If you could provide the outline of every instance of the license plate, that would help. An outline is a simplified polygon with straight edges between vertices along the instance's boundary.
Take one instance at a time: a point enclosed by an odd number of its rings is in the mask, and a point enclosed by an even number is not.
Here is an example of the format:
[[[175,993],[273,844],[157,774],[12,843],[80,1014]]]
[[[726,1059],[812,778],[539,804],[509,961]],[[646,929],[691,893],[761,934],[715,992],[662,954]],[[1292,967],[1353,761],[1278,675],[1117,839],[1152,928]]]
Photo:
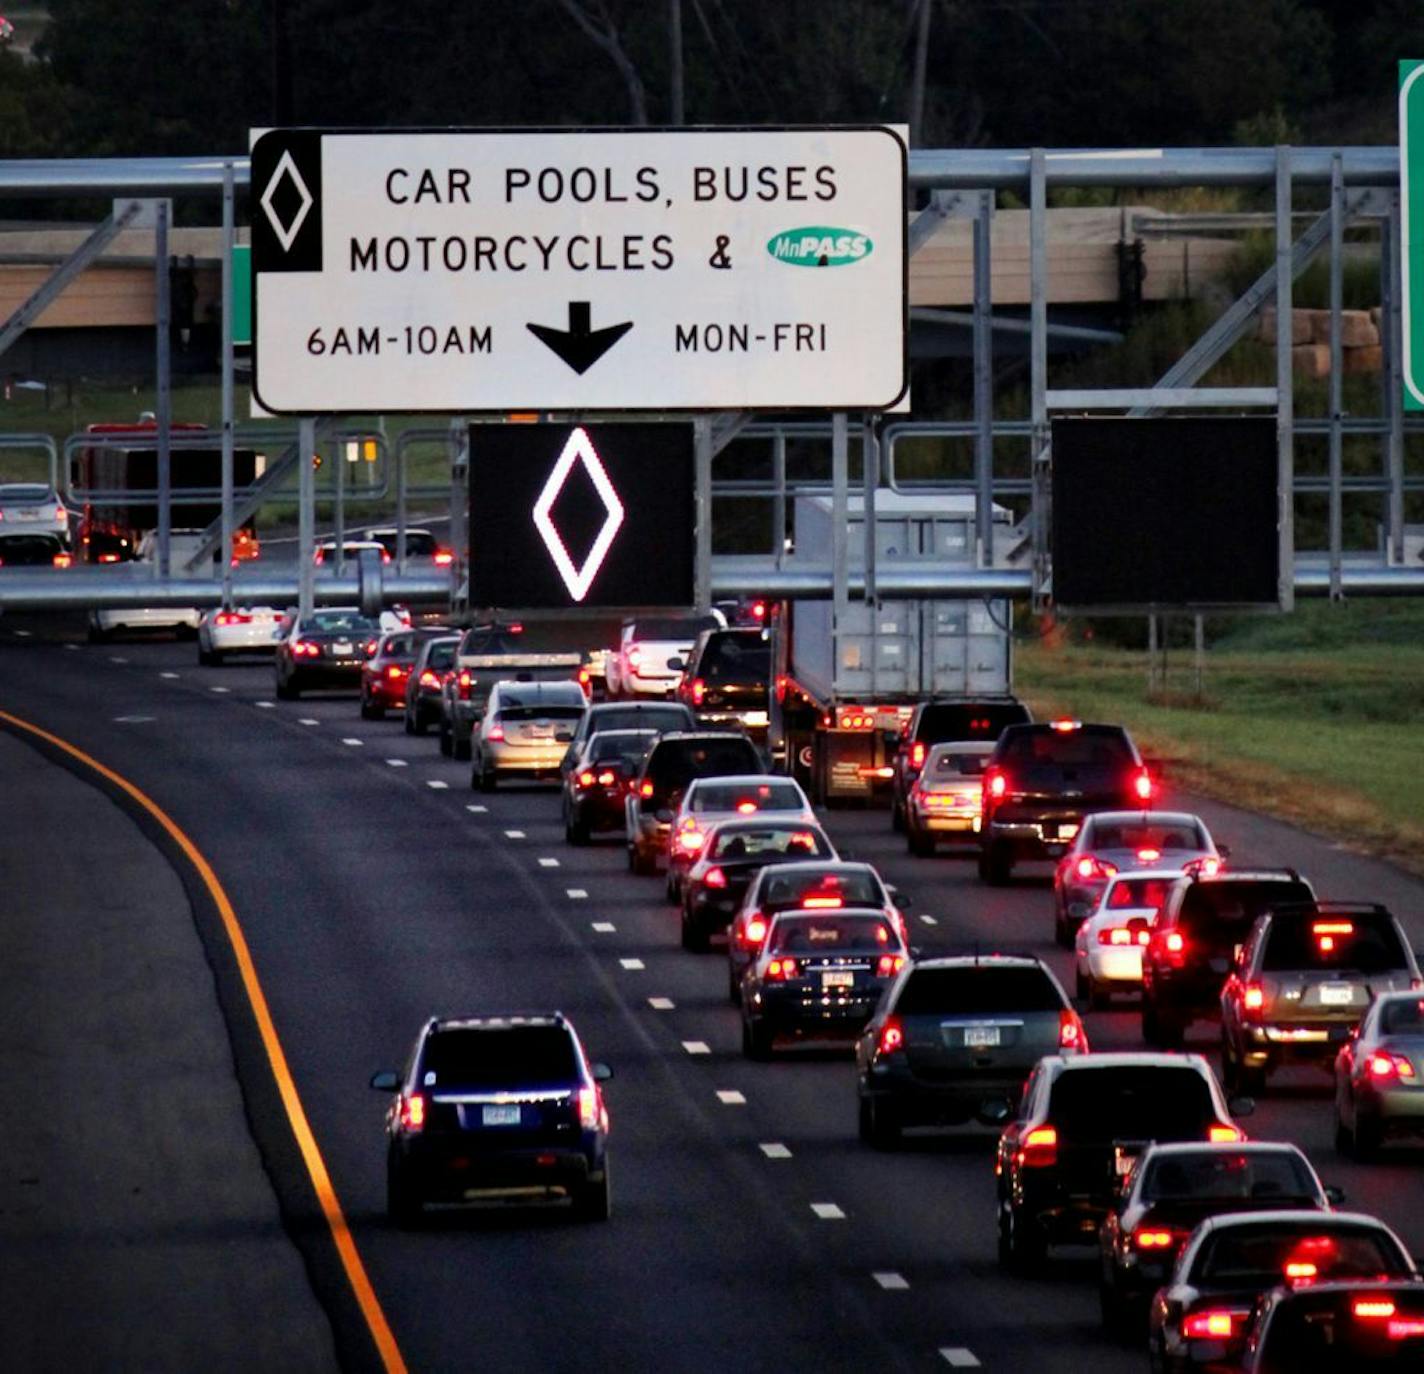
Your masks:
[[[341,641],[332,643],[332,653],[336,656],[340,657],[352,655],[354,651],[354,644],[348,641]]]
[[[1325,984],[1320,987],[1320,1000],[1323,1005],[1349,1005],[1353,1000],[1353,988],[1349,985],[1333,985]]]
[[[848,988],[854,986],[854,972],[849,970],[823,972],[821,978],[822,989],[828,989]]]
[[[740,714],[743,724],[750,727],[766,727],[769,723],[769,714],[765,711],[747,711]]]
[[[1000,1044],[1000,1027],[966,1027],[964,1031],[964,1043],[967,1048],[978,1048],[995,1047]]]
[[[520,1107],[516,1105],[485,1105],[482,1109],[482,1125],[490,1126],[518,1125],[520,1121]]]
[[[1059,839],[1066,840],[1070,840],[1077,836],[1080,826],[1076,823],[1064,823],[1057,826],[1057,834]]]
[[[15,513],[16,517],[22,521],[38,521],[42,516],[43,512],[35,510],[20,510]]]

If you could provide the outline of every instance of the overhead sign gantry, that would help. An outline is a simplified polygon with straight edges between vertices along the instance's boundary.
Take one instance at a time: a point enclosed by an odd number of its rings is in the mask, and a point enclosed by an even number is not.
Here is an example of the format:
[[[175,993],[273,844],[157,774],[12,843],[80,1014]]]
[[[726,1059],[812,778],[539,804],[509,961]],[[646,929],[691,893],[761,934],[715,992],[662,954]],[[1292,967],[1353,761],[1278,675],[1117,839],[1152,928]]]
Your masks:
[[[906,148],[901,131],[885,126],[825,128],[548,131],[430,131],[272,130],[253,144],[254,389],[261,404],[274,413],[555,410],[584,412],[767,409],[881,410],[896,406],[907,388]]]

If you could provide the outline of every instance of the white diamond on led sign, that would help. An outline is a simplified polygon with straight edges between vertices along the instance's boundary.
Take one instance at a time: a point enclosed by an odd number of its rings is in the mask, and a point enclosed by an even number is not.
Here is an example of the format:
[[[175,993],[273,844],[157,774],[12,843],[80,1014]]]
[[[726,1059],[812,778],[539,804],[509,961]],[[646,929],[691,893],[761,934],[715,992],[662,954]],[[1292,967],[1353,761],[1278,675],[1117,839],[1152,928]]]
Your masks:
[[[288,149],[284,151],[262,196],[260,202],[285,252],[289,251],[314,201],[310,192],[299,173]],[[300,206],[289,228],[283,225],[273,207],[272,203],[284,175],[290,177],[301,199]]]
[[[573,600],[580,603],[587,594],[624,520],[624,508],[584,428],[580,426],[573,429],[533,509],[533,520]],[[607,516],[581,568],[576,568],[551,517],[552,508],[575,465],[581,460],[607,512]]]

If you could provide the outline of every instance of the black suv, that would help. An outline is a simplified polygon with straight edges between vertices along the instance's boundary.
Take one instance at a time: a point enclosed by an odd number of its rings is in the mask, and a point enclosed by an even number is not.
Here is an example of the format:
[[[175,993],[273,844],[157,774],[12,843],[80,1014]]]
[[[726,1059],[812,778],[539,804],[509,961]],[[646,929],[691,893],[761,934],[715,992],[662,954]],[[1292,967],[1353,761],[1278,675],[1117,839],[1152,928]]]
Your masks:
[[[1057,720],[1049,723],[1010,725],[1000,736],[984,770],[979,865],[980,877],[994,885],[1006,883],[1017,860],[1055,859],[1064,853],[1087,815],[1095,811],[1145,809],[1157,790],[1130,735],[1120,726]]]
[[[884,1148],[895,1144],[904,1125],[961,1124],[976,1116],[997,1125],[1017,1101],[1032,1067],[1045,1055],[1087,1053],[1088,1043],[1084,1029],[1065,992],[1047,966],[1033,957],[995,955],[935,958],[916,962],[885,995],[856,1045],[860,1134],[863,1141]]]
[[[662,733],[697,729],[697,722],[688,708],[678,703],[654,701],[592,703],[578,723],[561,765],[561,772],[566,777],[588,740],[597,733],[616,730],[650,730]]]
[[[1309,883],[1293,869],[1227,870],[1214,875],[1192,875],[1177,882],[1160,909],[1149,942],[1143,953],[1142,1034],[1148,1044],[1161,1048],[1178,1048],[1193,1020],[1219,1017],[1221,989],[1231,970],[1236,951],[1246,942],[1258,916],[1278,905],[1309,902],[1315,897]]]
[[[921,771],[929,750],[934,744],[974,740],[993,743],[1008,725],[1032,723],[1032,716],[1027,707],[1012,696],[978,698],[942,698],[920,703],[915,707],[900,737],[893,764],[891,822],[894,832],[903,832],[906,826],[906,809],[908,796]]]
[[[570,1199],[577,1214],[593,1221],[610,1215],[610,1184],[607,1152],[608,1116],[599,1084],[613,1076],[606,1065],[589,1062],[574,1028],[560,1012],[433,1019],[422,1028],[403,1074],[385,1070],[372,1075],[371,1087],[396,1094],[386,1115],[388,1211],[391,1220],[404,1226],[417,1220],[425,1202]]]
[[[682,676],[676,688],[677,699],[689,707],[701,724],[730,726],[746,730],[753,737],[764,740],[768,730],[771,669],[771,645],[767,629],[712,629],[701,632],[687,661],[681,664]]]
[[[1038,1266],[1050,1243],[1097,1244],[1099,1230],[1140,1154],[1154,1141],[1240,1141],[1244,1135],[1233,1122],[1219,1084],[1205,1060],[1197,1055],[1138,1053],[1099,1053],[1070,1058],[1051,1056],[1040,1060],[1025,1088],[1018,1118],[1005,1128],[999,1140],[997,1169],[999,1259],[1007,1267],[1026,1271]],[[1244,1099],[1231,1105],[1236,1114],[1248,1114],[1253,1104]]]

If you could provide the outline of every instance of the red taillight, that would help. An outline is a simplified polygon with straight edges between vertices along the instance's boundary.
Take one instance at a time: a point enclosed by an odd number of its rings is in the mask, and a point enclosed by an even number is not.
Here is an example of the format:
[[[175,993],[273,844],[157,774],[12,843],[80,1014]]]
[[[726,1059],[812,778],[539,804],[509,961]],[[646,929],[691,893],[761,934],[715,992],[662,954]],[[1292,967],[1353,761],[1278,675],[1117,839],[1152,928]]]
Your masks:
[[[905,961],[904,956],[896,954],[885,954],[878,957],[876,972],[878,977],[892,977],[903,968]]]
[[[496,723],[491,725],[486,733],[486,740],[493,742],[503,742],[505,739],[505,733],[501,724]]]
[[[922,768],[926,755],[927,749],[925,743],[917,741],[912,746],[910,754],[910,766],[916,770]]]
[[[414,1093],[402,1096],[400,1104],[400,1124],[403,1129],[413,1132],[421,1131],[425,1123],[426,1101],[423,1094]]]
[[[1163,1250],[1168,1248],[1173,1244],[1174,1236],[1170,1230],[1156,1229],[1138,1229],[1133,1236],[1133,1242],[1139,1249],[1150,1250]]]
[[[72,555],[66,552],[61,552],[53,555],[52,562],[54,567],[59,568],[67,568],[71,566],[73,561]]]
[[[451,551],[438,548],[433,556],[434,563],[438,566],[447,567],[452,565],[455,557]]]
[[[325,550],[319,547],[315,550],[314,559],[314,564],[319,565],[324,564],[325,558]]]
[[[787,957],[771,959],[767,967],[767,975],[769,979],[781,981],[796,978],[799,974],[799,967],[796,959]]]
[[[440,678],[438,674],[431,670],[427,669],[422,672],[418,680],[419,686],[432,689],[440,687]]]
[[[97,561],[101,564],[117,564],[120,560],[119,555],[114,553],[101,553]]]
[[[408,669],[397,665],[390,665],[387,669],[387,679],[394,681],[399,680],[407,675]]]
[[[1087,1053],[1089,1047],[1085,1031],[1081,1021],[1076,1012],[1069,1008],[1063,1008],[1060,1012],[1060,1022],[1059,1043],[1061,1049]]]
[[[581,1087],[577,1095],[580,1125],[583,1130],[607,1129],[607,1117],[601,1093],[597,1086]]]
[[[456,677],[456,688],[459,699],[466,701],[471,699],[474,680],[469,670],[461,670]]]
[[[1081,728],[1081,722],[1070,718],[1060,718],[1053,720],[1050,724],[1050,728],[1061,733],[1068,733]]]
[[[640,795],[644,798],[652,798],[654,789],[653,785],[650,781],[646,781],[641,784],[640,791]]]
[[[1074,873],[1079,879],[1086,880],[1097,878],[1107,879],[1116,875],[1118,871],[1116,865],[1092,856],[1084,856],[1076,861],[1074,865]]]
[[[1008,784],[1006,775],[996,771],[990,774],[986,780],[986,789],[989,795],[995,798],[1002,798],[1006,793]]]
[[[706,687],[705,682],[701,679],[694,679],[691,684],[690,690],[692,699],[694,706],[699,706],[703,704],[706,692]]]
[[[727,885],[727,878],[725,872],[719,867],[712,867],[706,874],[703,880],[706,887],[717,889],[725,889]]]
[[[1146,946],[1151,938],[1149,930],[1145,927],[1121,926],[1103,929],[1098,932],[1098,942],[1103,945],[1118,947],[1137,946]]]
[[[1155,862],[1161,858],[1161,854],[1160,850],[1153,848],[1144,848],[1137,851],[1136,857],[1140,862],[1147,863]]]
[[[576,779],[578,786],[586,788],[594,786],[596,781],[596,777],[594,773],[585,769],[579,773]]]
[[[1390,1340],[1403,1340],[1424,1337],[1424,1318],[1407,1318],[1390,1319],[1387,1328],[1387,1335]]]
[[[1218,1341],[1230,1339],[1249,1314],[1242,1310],[1213,1309],[1190,1314],[1182,1322],[1181,1332],[1184,1338]]]
[[[1194,875],[1215,876],[1220,872],[1222,867],[1221,860],[1215,856],[1206,856],[1195,860],[1190,861],[1183,866],[1183,873],[1187,875]]]
[[[1365,1319],[1387,1319],[1394,1316],[1397,1310],[1394,1302],[1388,1299],[1380,1298],[1356,1299],[1352,1306],[1354,1317]]]
[[[1255,982],[1246,984],[1243,994],[1243,1007],[1246,1013],[1258,1013],[1263,1009],[1265,1001],[1264,987],[1260,984]]]
[[[1208,1131],[1208,1140],[1213,1143],[1238,1143],[1246,1139],[1244,1132],[1236,1126],[1218,1123],[1211,1126]]]
[[[767,928],[767,922],[759,916],[754,916],[746,922],[743,931],[743,943],[749,947],[759,946],[766,936]]]
[[[1026,1167],[1054,1167],[1057,1161],[1057,1129],[1050,1124],[1030,1129],[1023,1137],[1018,1153],[1019,1163]]]
[[[1142,769],[1133,779],[1133,790],[1136,797],[1142,801],[1150,801],[1154,793],[1154,785],[1150,776],[1146,769]]]
[[[614,785],[617,781],[617,774],[611,770],[604,770],[598,774],[597,780],[599,784],[606,787]]]
[[[890,1016],[882,1025],[877,1044],[877,1054],[882,1055],[890,1054],[903,1049],[905,1041],[902,1024],[898,1017]]]
[[[379,640],[372,639],[366,642],[364,646],[364,653],[367,658],[374,657],[379,648]]]
[[[577,680],[580,687],[586,697],[591,698],[592,692],[592,682],[591,675],[587,669],[580,669],[577,675]]]
[[[705,841],[705,835],[693,825],[682,830],[677,837],[680,848],[688,854],[694,854],[700,851]]]
[[[804,898],[801,904],[804,909],[841,909],[844,904],[843,899],[839,897],[823,897],[812,896]]]
[[[1285,1264],[1283,1272],[1288,1283],[1295,1284],[1310,1284],[1318,1275],[1318,1266],[1312,1262],[1306,1261],[1290,1261]]]
[[[1395,1080],[1413,1080],[1416,1076],[1412,1062],[1402,1054],[1386,1052],[1378,1052],[1371,1055],[1367,1062],[1368,1075],[1376,1081]]]
[[[321,651],[319,646],[315,643],[299,639],[292,643],[292,652],[295,657],[310,658],[318,657]]]

